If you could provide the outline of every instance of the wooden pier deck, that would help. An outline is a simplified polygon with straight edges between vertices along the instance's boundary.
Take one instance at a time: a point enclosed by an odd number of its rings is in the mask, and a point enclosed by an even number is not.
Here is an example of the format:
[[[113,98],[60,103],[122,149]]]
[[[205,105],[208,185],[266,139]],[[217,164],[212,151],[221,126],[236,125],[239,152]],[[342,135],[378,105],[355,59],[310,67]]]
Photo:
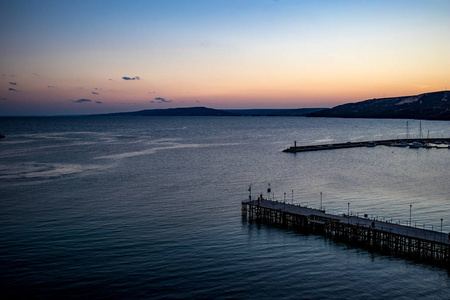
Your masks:
[[[450,269],[450,234],[387,222],[354,216],[328,214],[325,211],[292,204],[264,199],[242,201],[242,216],[258,222],[272,224],[300,231],[327,235],[339,241],[347,242],[377,250],[381,252],[431,263]]]
[[[298,152],[313,151],[327,150],[360,147],[366,147],[382,145],[385,146],[393,146],[402,144],[409,145],[413,143],[418,141],[425,145],[425,144],[432,148],[449,148],[450,138],[423,138],[419,139],[417,138],[412,139],[399,139],[379,140],[367,141],[353,142],[339,143],[329,144],[311,145],[297,146],[296,142],[294,142],[294,146],[284,149],[283,152],[289,152],[294,153]]]

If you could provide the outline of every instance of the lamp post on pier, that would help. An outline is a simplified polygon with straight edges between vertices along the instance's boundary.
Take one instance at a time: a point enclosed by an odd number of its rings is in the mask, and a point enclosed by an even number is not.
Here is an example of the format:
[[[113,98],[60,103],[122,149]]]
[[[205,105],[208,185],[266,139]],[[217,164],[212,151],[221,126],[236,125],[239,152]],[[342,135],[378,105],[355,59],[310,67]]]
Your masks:
[[[348,201],[348,213],[347,217],[348,223],[349,224],[350,215],[349,212],[350,203]]]
[[[443,219],[442,217],[441,220],[441,234],[443,230],[442,229],[443,225],[442,227]]]
[[[410,204],[410,222],[409,220],[410,226],[412,225],[411,220],[412,208],[412,204]]]
[[[322,192],[320,192],[320,210],[322,210]]]

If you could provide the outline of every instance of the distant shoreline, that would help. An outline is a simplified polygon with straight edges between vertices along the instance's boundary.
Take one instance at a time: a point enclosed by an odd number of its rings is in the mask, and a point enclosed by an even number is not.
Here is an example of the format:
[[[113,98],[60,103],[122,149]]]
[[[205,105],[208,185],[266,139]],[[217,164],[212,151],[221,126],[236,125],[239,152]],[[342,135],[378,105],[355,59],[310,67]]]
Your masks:
[[[73,115],[69,115],[35,116],[31,115],[25,116],[0,116],[1,118],[10,117],[80,117],[99,116],[103,117],[114,116],[149,116],[153,117],[164,116],[227,116],[280,117],[310,117],[343,118],[398,119],[439,120],[446,121],[450,120],[450,94],[447,90],[417,95],[366,100],[354,103],[349,103],[330,108],[308,108],[286,109],[216,109],[205,107],[187,107],[160,109],[150,109],[137,111],[97,114]]]

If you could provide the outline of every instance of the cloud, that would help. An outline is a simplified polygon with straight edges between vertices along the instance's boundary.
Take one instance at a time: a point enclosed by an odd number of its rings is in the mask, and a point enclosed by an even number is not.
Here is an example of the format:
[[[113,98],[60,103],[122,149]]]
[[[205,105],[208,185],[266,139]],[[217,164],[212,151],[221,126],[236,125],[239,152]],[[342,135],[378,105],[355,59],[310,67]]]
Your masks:
[[[157,93],[155,91],[151,91],[147,93],[153,94],[151,93]]]
[[[78,103],[88,102],[92,102],[92,100],[88,99],[81,99],[77,100],[73,100],[73,102]]]
[[[10,85],[17,85],[17,83],[15,82],[9,82]]]
[[[96,92],[92,91],[94,92],[91,92],[91,94],[98,95],[100,93]]]
[[[155,100],[157,100],[159,104],[160,103],[164,102],[167,103],[172,102],[172,100],[167,100],[164,98],[160,97],[156,97]]]
[[[17,92],[20,91],[13,88],[10,88],[7,90]]]
[[[155,101],[151,100],[150,103],[155,103]]]
[[[194,101],[197,103],[201,103],[202,102],[198,100]]]
[[[103,103],[101,101],[97,101],[94,103],[101,104]]]
[[[121,78],[124,80],[140,80],[140,77],[139,76],[133,77],[129,77],[125,76]]]
[[[46,87],[50,88],[56,88],[56,86],[54,86],[49,85],[49,86]]]

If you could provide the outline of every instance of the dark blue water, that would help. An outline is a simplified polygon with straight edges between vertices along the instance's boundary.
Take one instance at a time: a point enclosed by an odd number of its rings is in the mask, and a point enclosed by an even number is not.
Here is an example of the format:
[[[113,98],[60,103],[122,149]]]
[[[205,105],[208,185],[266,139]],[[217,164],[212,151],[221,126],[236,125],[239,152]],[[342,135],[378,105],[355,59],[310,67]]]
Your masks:
[[[353,214],[366,214],[403,222],[408,221],[412,204],[412,223],[417,226],[438,230],[450,231],[450,188],[449,183],[450,151],[446,149],[417,149],[378,147],[289,154],[280,151],[297,140],[297,144],[313,144],[404,137],[406,133],[406,120],[367,120],[357,119],[184,117],[150,118],[6,118],[0,119],[0,130],[8,137],[0,141],[0,294],[7,297],[50,298],[192,298],[381,299],[447,299],[450,292],[450,275],[443,269],[378,254],[336,243],[320,236],[304,235],[263,225],[249,224],[242,219],[240,202],[248,197],[249,183],[254,194],[263,193],[270,182],[275,198],[318,207],[321,191],[327,212],[347,212],[349,202]],[[422,121],[423,132],[435,137],[449,136],[450,122]],[[410,133],[419,135],[419,121],[409,121]]]

